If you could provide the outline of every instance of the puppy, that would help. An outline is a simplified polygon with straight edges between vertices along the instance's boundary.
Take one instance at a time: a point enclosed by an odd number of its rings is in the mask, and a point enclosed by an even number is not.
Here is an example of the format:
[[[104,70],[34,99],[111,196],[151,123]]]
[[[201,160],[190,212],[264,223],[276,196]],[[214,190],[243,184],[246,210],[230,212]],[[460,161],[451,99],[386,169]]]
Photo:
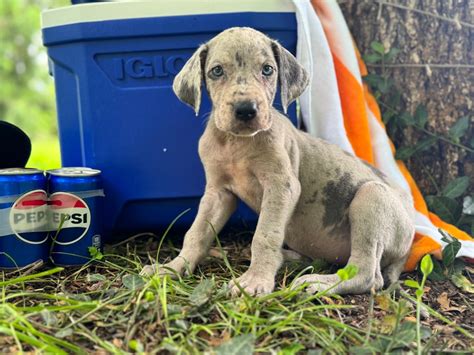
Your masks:
[[[206,187],[196,219],[185,236],[183,247],[178,257],[157,270],[161,273],[193,271],[196,266],[207,254],[214,239],[214,231],[218,233],[235,210],[239,198],[260,215],[251,246],[252,257],[249,268],[243,275],[229,284],[232,294],[239,294],[242,290],[253,295],[268,294],[274,289],[276,274],[283,261],[283,245],[309,258],[321,258],[333,263],[355,265],[359,270],[355,277],[334,287],[340,280],[336,274],[325,275],[311,274],[302,276],[295,280],[294,285],[307,284],[307,291],[313,293],[331,288],[331,292],[342,294],[368,292],[371,288],[380,289],[386,280],[390,284],[398,279],[407,258],[414,234],[414,211],[411,197],[375,168],[339,148],[296,129],[285,116],[271,106],[279,83],[284,110],[304,91],[308,83],[308,75],[292,55],[277,42],[250,28],[232,28],[223,32],[198,49],[175,78],[173,88],[179,99],[194,108],[196,115],[200,107],[202,82],[207,88],[213,107],[206,129],[199,143],[199,153],[206,173]],[[154,273],[157,266],[151,265],[144,268],[144,273]]]

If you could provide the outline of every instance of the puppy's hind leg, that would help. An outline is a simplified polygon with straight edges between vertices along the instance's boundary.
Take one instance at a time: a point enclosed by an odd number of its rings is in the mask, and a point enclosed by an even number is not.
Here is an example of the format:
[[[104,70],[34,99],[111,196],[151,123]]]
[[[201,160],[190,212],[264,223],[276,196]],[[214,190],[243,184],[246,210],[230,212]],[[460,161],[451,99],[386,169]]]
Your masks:
[[[380,289],[383,285],[382,276],[380,270],[380,265],[385,245],[384,238],[393,238],[395,228],[389,212],[394,207],[390,197],[389,188],[379,183],[373,182],[366,182],[357,192],[348,209],[350,225],[351,253],[348,263],[357,267],[359,271],[354,278],[335,285],[341,280],[337,274],[325,275],[312,274],[302,276],[295,281],[294,286],[308,282],[307,292],[313,293],[330,289],[327,293],[348,294],[356,294],[365,293],[373,289]]]
[[[407,257],[404,257],[389,265],[383,270],[383,274],[384,286],[387,287],[393,284],[399,280],[399,277],[403,270],[406,262]]]

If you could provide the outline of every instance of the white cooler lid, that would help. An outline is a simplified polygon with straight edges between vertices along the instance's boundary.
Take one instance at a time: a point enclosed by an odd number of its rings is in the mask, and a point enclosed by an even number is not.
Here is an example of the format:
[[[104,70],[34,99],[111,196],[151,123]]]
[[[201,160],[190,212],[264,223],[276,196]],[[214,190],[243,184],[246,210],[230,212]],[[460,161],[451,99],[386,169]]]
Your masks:
[[[292,0],[152,0],[144,1],[129,0],[127,1],[119,1],[81,4],[48,10],[42,12],[42,28],[46,28],[78,23],[125,19],[188,15],[226,13],[247,12],[295,12],[294,6]]]

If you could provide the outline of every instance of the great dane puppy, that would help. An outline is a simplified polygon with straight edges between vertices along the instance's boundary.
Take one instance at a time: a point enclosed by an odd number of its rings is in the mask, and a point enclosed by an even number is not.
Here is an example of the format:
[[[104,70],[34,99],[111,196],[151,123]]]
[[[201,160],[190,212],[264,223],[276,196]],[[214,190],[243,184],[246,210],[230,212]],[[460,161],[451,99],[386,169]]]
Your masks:
[[[199,143],[199,154],[204,166],[207,182],[196,219],[185,236],[183,247],[178,257],[163,266],[149,265],[144,268],[143,274],[168,273],[173,270],[178,274],[193,271],[198,263],[207,255],[214,238],[214,231],[219,232],[235,210],[239,198],[260,215],[251,246],[251,262],[247,272],[229,284],[232,294],[239,294],[242,289],[253,295],[270,293],[274,288],[276,274],[283,261],[283,245],[309,258],[321,258],[333,263],[355,265],[359,270],[355,277],[334,287],[329,291],[340,294],[369,292],[372,288],[379,289],[384,285],[384,277],[389,284],[397,280],[404,266],[414,235],[414,211],[411,196],[398,187],[379,171],[336,146],[296,129],[286,117],[271,106],[279,83],[284,110],[304,91],[308,83],[308,75],[292,55],[277,42],[250,28],[231,28],[221,33],[198,49],[175,78],[173,88],[179,99],[194,108],[196,115],[200,107],[202,82],[207,88],[213,107],[206,129]],[[307,284],[306,290],[312,293],[330,288],[340,280],[337,275],[307,274],[296,279],[293,285]]]

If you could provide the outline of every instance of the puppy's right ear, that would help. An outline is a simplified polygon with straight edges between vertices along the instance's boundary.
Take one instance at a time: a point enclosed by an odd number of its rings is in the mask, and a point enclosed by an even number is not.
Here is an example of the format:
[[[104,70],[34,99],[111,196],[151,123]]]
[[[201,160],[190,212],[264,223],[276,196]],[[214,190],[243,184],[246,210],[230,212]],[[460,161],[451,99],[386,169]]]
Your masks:
[[[201,100],[201,85],[203,77],[203,73],[208,50],[207,45],[201,45],[192,56],[185,64],[182,69],[175,78],[173,84],[173,90],[179,99],[193,108],[197,117],[199,111]]]

